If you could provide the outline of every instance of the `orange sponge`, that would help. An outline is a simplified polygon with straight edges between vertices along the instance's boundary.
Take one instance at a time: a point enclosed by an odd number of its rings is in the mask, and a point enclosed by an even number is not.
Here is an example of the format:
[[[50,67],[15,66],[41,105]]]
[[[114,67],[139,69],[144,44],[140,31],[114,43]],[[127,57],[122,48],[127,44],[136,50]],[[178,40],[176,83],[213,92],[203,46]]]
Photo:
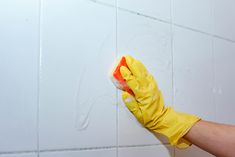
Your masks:
[[[128,65],[127,65],[125,57],[124,56],[122,57],[121,58],[116,65],[112,73],[111,79],[115,86],[120,89],[126,91],[130,94],[134,96],[134,95],[133,91],[129,88],[125,80],[122,76],[120,72],[121,65],[122,66],[124,66],[128,68]]]

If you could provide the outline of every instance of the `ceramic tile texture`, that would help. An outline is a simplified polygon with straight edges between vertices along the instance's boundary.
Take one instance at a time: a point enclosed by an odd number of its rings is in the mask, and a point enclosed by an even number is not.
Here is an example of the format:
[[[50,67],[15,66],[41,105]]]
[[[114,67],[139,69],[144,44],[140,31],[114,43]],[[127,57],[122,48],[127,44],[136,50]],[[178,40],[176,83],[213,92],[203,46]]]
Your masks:
[[[103,149],[105,150],[91,150],[79,151],[75,151],[59,152],[48,152],[42,153],[41,152],[40,157],[81,157],[79,156],[84,157],[116,157],[116,151],[115,149],[111,149],[107,150]]]
[[[213,103],[213,88],[214,84],[213,71],[213,65],[212,42],[211,37],[206,35],[183,29],[176,27],[174,29],[173,47],[174,63],[173,70],[174,68],[174,80],[175,106],[176,110],[194,114],[202,118],[209,120],[215,120],[215,107]]]
[[[168,21],[170,21],[171,17],[171,1],[169,0],[144,0],[146,1],[140,0],[117,0],[118,7],[126,9],[143,14],[149,16],[157,18]]]
[[[173,157],[173,148],[168,146],[163,146],[164,145],[160,146],[155,146],[143,147],[127,148],[120,148],[118,153],[119,157],[142,157],[146,156],[151,157],[161,156],[162,157]]]
[[[113,8],[100,5],[90,1],[63,0],[59,1],[53,0],[43,2],[43,21],[42,34],[43,38],[42,47],[42,64],[41,71],[40,94],[40,149],[50,149],[73,148],[89,147],[108,146],[112,146],[116,144],[116,105],[115,88],[109,79],[108,74],[113,61],[115,58],[115,11]]]
[[[147,68],[156,78],[159,84],[159,87],[163,92],[165,96],[166,104],[171,105],[172,103],[172,80],[171,82],[172,75],[171,46],[170,29],[170,25],[161,23],[155,20],[149,19],[139,16],[120,11],[118,13],[118,30],[117,34],[118,38],[118,55],[129,54],[139,59],[144,63]],[[119,102],[119,145],[125,145],[148,144],[159,143],[159,141],[148,131],[139,124],[126,108],[121,99],[121,93],[120,91]]]
[[[190,147],[189,149],[183,150],[176,149],[175,152],[175,157],[190,157],[188,156],[193,157],[214,157],[214,156],[206,152],[195,146]]]
[[[121,92],[116,89],[109,79],[110,69],[118,56],[129,54],[142,61],[150,72],[154,75],[164,96],[166,105],[172,105],[176,110],[194,114],[206,120],[218,121],[224,123],[235,124],[234,108],[235,72],[235,40],[235,0],[229,0],[75,0],[12,0],[1,0],[0,5],[0,123],[0,157],[97,157],[153,157],[157,156],[166,157],[213,157],[195,146],[185,150],[179,150],[170,146],[165,138],[161,136],[155,136],[141,126],[121,101]]]
[[[173,0],[173,18],[172,18],[174,23],[188,27],[199,30],[205,32],[210,33],[214,33],[212,32],[213,20],[212,7],[213,1],[211,0]]]
[[[222,0],[224,1],[218,0],[214,0],[214,24],[215,34],[233,40],[235,40],[235,5],[235,1],[233,0]]]
[[[235,56],[235,43],[230,43],[230,42],[218,39],[214,39],[215,64],[216,83],[216,97],[215,95],[216,101],[216,111],[217,111],[216,115],[217,121],[224,123],[235,124],[235,119],[234,112],[233,112],[235,108],[233,104],[234,104],[235,100],[234,95],[235,88],[235,84],[233,83],[235,79],[235,64],[234,60]]]
[[[37,6],[38,6],[38,1],[34,0],[30,1],[24,0],[20,1],[12,0],[7,1],[0,1],[0,18],[1,22],[0,27],[0,74],[1,72],[0,81],[0,122],[1,126],[0,131],[0,152],[10,151],[31,150],[36,149],[37,125],[37,84],[38,54],[39,50],[38,43],[39,45],[38,26],[39,14]]]

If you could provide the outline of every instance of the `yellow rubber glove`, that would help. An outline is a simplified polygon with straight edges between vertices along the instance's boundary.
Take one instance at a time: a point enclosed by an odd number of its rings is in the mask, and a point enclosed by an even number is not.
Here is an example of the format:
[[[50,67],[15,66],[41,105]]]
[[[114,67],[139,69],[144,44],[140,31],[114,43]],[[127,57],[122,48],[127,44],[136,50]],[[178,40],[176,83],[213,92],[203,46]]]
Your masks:
[[[160,91],[154,78],[147,70],[143,64],[139,61],[130,56],[125,56],[128,68],[122,66],[120,70],[122,76],[125,80],[130,89],[132,90],[135,95],[134,97],[128,93],[124,91],[122,95],[123,100],[127,107],[134,115],[141,124],[148,129],[153,132],[162,134],[166,136],[169,140],[170,144],[175,145],[179,148],[186,148],[192,144],[183,138],[183,137],[189,130],[194,124],[201,119],[193,115],[178,112],[174,111],[171,107],[165,107],[163,97]]]

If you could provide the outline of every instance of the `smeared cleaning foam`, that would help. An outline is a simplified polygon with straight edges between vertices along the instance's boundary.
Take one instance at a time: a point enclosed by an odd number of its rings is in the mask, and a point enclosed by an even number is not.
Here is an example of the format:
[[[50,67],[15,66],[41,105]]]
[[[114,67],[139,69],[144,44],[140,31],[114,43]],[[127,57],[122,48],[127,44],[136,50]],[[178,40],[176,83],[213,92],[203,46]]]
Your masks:
[[[133,91],[129,88],[125,80],[122,76],[120,70],[121,67],[124,66],[129,69],[124,56],[122,56],[117,62],[114,67],[111,73],[110,77],[114,85],[118,88],[124,91],[126,91],[130,94],[134,96],[134,95]]]

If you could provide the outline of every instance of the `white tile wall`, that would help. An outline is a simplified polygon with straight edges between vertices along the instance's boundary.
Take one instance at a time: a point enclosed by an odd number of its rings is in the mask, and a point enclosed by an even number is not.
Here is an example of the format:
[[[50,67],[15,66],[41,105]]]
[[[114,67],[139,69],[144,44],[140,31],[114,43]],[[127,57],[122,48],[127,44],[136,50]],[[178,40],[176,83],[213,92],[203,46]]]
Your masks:
[[[205,32],[209,33],[213,33],[212,29],[213,27],[213,20],[212,7],[213,1],[211,0],[175,0],[171,1],[173,2],[173,15],[172,13],[173,18],[172,19],[174,23]]]
[[[175,157],[214,157],[214,156],[210,154],[195,146],[193,146],[187,149],[180,150],[178,149],[175,150]]]
[[[235,28],[235,1],[233,0],[222,0],[224,1],[218,0],[214,0],[214,22],[215,34],[219,35],[219,36],[227,38],[233,40],[235,40]]]
[[[43,6],[42,49],[42,64],[41,71],[40,94],[40,149],[78,148],[85,147],[112,146],[116,144],[116,106],[115,89],[108,76],[109,68],[115,58],[115,9],[97,4],[90,1],[64,0],[59,1],[55,0],[44,1]]]
[[[21,153],[19,154],[1,154],[0,157],[37,157],[37,154],[35,153],[36,154],[32,153],[24,154],[26,153]]]
[[[141,147],[125,148],[120,148],[118,153],[119,157],[142,157],[146,156],[151,157],[158,157],[156,156],[165,157],[173,157],[173,148],[169,146],[163,146],[158,145],[160,146],[155,146]]]
[[[40,157],[116,157],[116,149],[111,149],[105,150],[105,149],[103,150],[93,150],[77,151],[70,151],[54,152],[48,152],[42,153],[41,152]]]
[[[202,34],[176,27],[174,27],[173,47],[174,61],[174,87],[176,110],[177,110],[191,113],[208,120],[215,120],[215,108],[213,98],[213,88],[214,84],[213,71],[213,65],[212,42],[211,37],[206,35]]]
[[[39,43],[38,28],[39,18],[38,1],[34,0],[31,1],[25,0],[20,1],[12,0],[0,1],[0,74],[0,126],[0,152],[26,150],[32,150],[36,149],[37,125],[37,93],[38,61]]]
[[[233,111],[234,95],[235,65],[234,61],[235,55],[235,29],[235,2],[231,0],[150,0],[146,1],[136,0],[28,0],[18,1],[14,0],[0,1],[0,134],[0,157],[54,157],[73,157],[78,156],[91,157],[95,156],[108,157],[140,157],[144,156],[179,157],[207,157],[212,156],[194,146],[186,150],[176,150],[168,145],[166,140],[160,136],[156,137],[141,126],[123,104],[120,96],[121,92],[117,93],[108,76],[110,68],[117,55],[130,54],[142,61],[156,78],[160,88],[164,94],[166,105],[174,105],[175,109],[195,114],[204,119],[226,123],[235,124]],[[36,152],[40,149],[40,154],[23,152]],[[230,40],[219,39],[218,36],[225,38]],[[39,97],[39,111],[37,107]],[[115,8],[116,2],[119,9]],[[36,118],[39,112],[39,119]],[[173,25],[170,24],[172,19]]]
[[[138,13],[153,17],[168,21],[170,21],[171,17],[171,0],[134,0],[117,0],[118,4],[118,7],[133,11]]]
[[[234,63],[235,55],[235,43],[230,43],[230,42],[219,39],[214,39],[215,64],[216,84],[216,91],[215,95],[216,101],[216,111],[217,111],[216,115],[217,121],[225,123],[234,124],[235,124],[235,117],[234,112],[233,112],[235,108],[234,106],[235,98],[233,92],[234,94],[235,88],[235,84],[233,83],[235,79],[235,73],[234,75],[235,69],[235,61]]]
[[[166,100],[166,104],[172,104],[172,67],[171,46],[170,29],[170,25],[158,22],[158,21],[127,13],[128,12],[118,11],[118,30],[117,34],[118,38],[118,55],[130,54],[141,60],[146,66],[152,74],[156,77],[159,84],[159,88],[163,91]],[[151,133],[141,126],[129,112],[125,107],[121,99],[121,93],[120,91],[119,106],[119,145],[126,145],[147,144],[160,143]]]

